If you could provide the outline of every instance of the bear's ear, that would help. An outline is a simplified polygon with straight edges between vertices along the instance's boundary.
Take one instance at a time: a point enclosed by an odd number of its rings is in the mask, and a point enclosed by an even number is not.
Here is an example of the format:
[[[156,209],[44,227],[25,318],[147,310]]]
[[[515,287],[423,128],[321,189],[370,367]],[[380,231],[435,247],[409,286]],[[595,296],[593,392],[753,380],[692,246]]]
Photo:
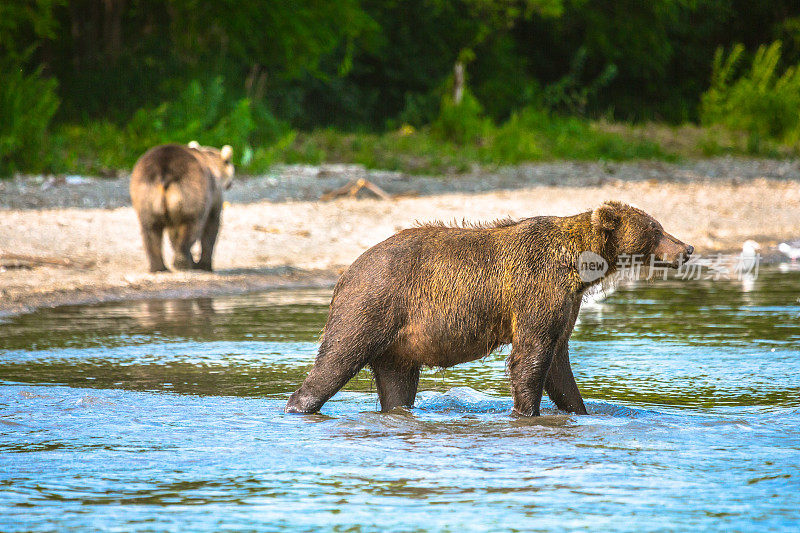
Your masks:
[[[618,228],[621,218],[621,214],[618,208],[614,203],[607,202],[593,210],[591,217],[592,227],[598,230],[612,231]]]
[[[188,145],[189,148],[198,150],[199,148],[200,150],[200,146],[198,142],[193,140],[194,141],[189,142]]]
[[[222,158],[226,162],[230,160],[233,154],[232,146],[228,145],[224,145],[221,149],[220,154]]]

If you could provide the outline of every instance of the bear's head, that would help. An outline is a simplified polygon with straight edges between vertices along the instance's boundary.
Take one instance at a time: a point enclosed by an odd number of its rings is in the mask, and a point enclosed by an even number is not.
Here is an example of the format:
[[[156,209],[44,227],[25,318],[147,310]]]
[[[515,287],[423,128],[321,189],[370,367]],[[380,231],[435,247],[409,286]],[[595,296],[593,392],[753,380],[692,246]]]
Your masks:
[[[593,210],[591,216],[592,229],[599,235],[607,259],[614,264],[622,257],[637,258],[647,264],[652,264],[656,266],[676,268],[687,261],[694,250],[693,246],[685,244],[665,231],[659,222],[642,210],[620,202],[609,201]]]
[[[231,145],[226,145],[219,149],[213,147],[201,146],[197,141],[191,141],[187,146],[196,152],[202,159],[209,170],[220,184],[225,190],[229,189],[232,183],[235,169],[232,163],[232,159],[233,151]]]

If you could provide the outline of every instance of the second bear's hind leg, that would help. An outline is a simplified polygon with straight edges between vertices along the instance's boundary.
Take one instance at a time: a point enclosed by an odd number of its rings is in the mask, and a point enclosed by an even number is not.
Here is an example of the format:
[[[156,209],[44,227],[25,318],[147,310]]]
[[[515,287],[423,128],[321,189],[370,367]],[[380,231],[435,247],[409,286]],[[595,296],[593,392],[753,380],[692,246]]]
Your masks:
[[[167,270],[163,260],[162,249],[162,243],[164,226],[160,224],[147,224],[143,223],[141,226],[141,231],[143,238],[146,255],[147,255],[150,269],[151,272],[158,272]]]
[[[178,270],[189,270],[195,267],[195,263],[191,253],[191,248],[197,238],[192,224],[184,223],[169,228],[168,231],[170,239],[174,252],[173,267]]]
[[[195,268],[212,272],[212,259],[213,251],[220,227],[220,223],[221,209],[216,209],[210,213],[201,237],[201,257]]]

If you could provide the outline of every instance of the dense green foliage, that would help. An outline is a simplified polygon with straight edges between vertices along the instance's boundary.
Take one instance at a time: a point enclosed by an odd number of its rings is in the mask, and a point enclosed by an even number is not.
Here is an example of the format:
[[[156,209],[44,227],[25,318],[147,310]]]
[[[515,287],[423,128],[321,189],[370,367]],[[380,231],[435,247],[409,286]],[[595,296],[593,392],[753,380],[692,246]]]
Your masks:
[[[735,45],[726,58],[720,48],[715,56],[711,87],[702,97],[702,113],[704,122],[721,124],[748,132],[752,149],[756,149],[763,139],[776,139],[795,146],[800,140],[800,64],[788,67],[784,72],[779,74],[778,67],[781,57],[781,43],[777,41],[771,45],[759,47],[752,61],[751,67],[738,78],[734,78],[744,53],[743,45]]]
[[[338,159],[387,164],[412,169],[461,167],[471,163],[504,163],[555,157],[607,158],[662,157],[667,153],[651,143],[597,128],[596,121],[684,123],[699,120],[747,131],[756,150],[762,138],[796,147],[798,140],[797,114],[785,113],[798,99],[797,75],[791,66],[800,62],[800,4],[794,0],[336,0],[300,0],[265,2],[174,0],[3,0],[0,9],[0,174],[16,170],[98,170],[129,167],[141,151],[157,142],[197,140],[209,144],[233,143],[240,165],[254,172],[276,161]],[[455,101],[453,68],[457,61],[466,66],[466,82],[460,102]],[[741,75],[739,66],[750,63],[753,71]]]
[[[12,64],[0,66],[3,81],[0,85],[0,148],[0,170],[36,169],[46,165],[47,159],[43,151],[46,141],[48,126],[59,105],[59,101],[55,91],[57,84],[55,80],[42,78],[40,69],[28,75],[19,68]]]
[[[58,25],[54,13],[59,0],[38,0],[29,2],[15,1],[0,3],[0,175],[17,169],[38,170],[53,162],[44,152],[46,146],[48,128],[60,102],[57,92],[57,80],[43,77],[44,64],[34,56],[37,46],[45,39],[56,39]]]
[[[370,133],[343,134],[332,129],[317,130],[308,134],[300,134],[271,154],[274,161],[320,163],[326,161],[337,161],[362,164],[368,167],[415,172],[464,172],[476,165],[510,164],[551,159],[608,160],[645,159],[671,159],[671,155],[660,148],[656,142],[643,138],[610,132],[576,117],[565,117],[528,107],[516,113],[500,126],[496,126],[490,121],[474,121],[474,115],[453,119],[455,123],[479,125],[481,133],[468,142],[457,142],[443,135],[434,127],[417,130],[407,125],[397,130],[380,134]]]

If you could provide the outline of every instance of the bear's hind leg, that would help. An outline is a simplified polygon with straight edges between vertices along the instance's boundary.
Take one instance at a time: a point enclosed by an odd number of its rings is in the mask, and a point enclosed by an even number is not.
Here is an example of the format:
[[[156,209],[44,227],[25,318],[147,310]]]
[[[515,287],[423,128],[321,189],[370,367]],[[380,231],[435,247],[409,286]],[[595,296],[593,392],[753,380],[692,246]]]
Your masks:
[[[299,389],[290,396],[284,411],[290,413],[313,413],[318,412],[322,405],[344,386],[367,364],[370,357],[370,350],[361,350],[342,354],[333,349],[323,340],[318,356],[309,374]]]
[[[382,411],[385,412],[399,406],[412,407],[414,403],[419,381],[420,371],[420,366],[403,366],[390,362],[380,362],[376,361],[371,364],[374,375]]]
[[[208,271],[212,271],[212,258],[214,246],[217,239],[220,226],[221,208],[214,210],[210,213],[201,237],[201,257],[195,268]]]
[[[163,260],[163,255],[162,251],[164,226],[160,224],[151,224],[141,223],[141,230],[146,254],[148,258],[149,266],[151,272],[159,272],[167,270]]]
[[[195,263],[191,253],[191,248],[196,239],[196,233],[193,224],[187,223],[182,223],[177,225],[169,227],[168,232],[174,252],[173,266],[177,270],[189,270],[194,268]]]

